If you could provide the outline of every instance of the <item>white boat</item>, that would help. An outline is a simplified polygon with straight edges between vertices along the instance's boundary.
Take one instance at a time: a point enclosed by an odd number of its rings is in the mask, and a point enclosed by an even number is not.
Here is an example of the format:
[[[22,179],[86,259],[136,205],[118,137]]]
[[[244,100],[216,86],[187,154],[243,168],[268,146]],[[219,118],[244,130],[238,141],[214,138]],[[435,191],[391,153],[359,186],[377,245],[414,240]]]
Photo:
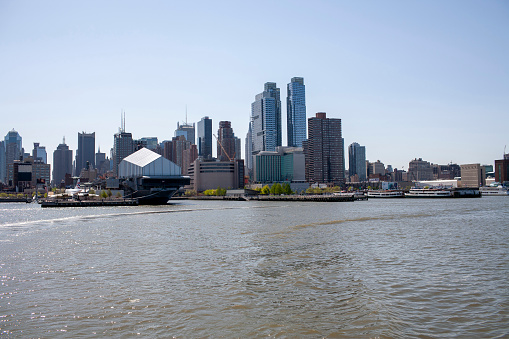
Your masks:
[[[509,188],[500,185],[498,186],[492,186],[480,187],[479,190],[481,192],[483,196],[509,196]]]
[[[424,188],[411,188],[408,193],[405,193],[405,197],[412,198],[452,198],[453,194],[451,190],[444,189]]]
[[[369,190],[367,193],[368,198],[401,198],[405,197],[403,191],[397,190]]]

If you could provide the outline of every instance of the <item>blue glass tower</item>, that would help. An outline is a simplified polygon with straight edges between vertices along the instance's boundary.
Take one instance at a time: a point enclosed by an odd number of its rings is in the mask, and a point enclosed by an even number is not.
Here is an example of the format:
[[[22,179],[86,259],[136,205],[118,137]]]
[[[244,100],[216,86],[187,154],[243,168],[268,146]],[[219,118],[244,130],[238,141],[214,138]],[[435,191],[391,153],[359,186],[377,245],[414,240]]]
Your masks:
[[[366,181],[366,159],[365,146],[362,146],[354,141],[349,147],[349,175],[352,176],[357,174],[359,178],[359,181]]]
[[[289,147],[303,147],[302,143],[306,138],[306,114],[305,91],[304,81],[302,77],[293,77],[287,87],[287,143]]]
[[[255,154],[261,151],[275,151],[276,147],[282,145],[281,112],[280,90],[275,83],[269,82],[264,84],[264,91],[256,96],[255,100],[252,104],[251,120],[252,134],[252,152]]]
[[[204,116],[198,123],[198,155],[203,157],[208,158],[212,157],[212,120],[208,116]]]

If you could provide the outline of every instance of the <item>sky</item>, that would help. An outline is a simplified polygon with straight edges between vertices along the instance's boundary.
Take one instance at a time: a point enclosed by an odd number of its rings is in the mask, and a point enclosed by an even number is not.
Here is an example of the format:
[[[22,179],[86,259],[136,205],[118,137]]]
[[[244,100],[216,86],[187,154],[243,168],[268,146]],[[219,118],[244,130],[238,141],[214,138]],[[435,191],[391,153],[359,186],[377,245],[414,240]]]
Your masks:
[[[136,138],[157,136],[160,141],[171,139],[179,121],[197,122],[206,115],[213,119],[213,132],[217,133],[219,121],[228,120],[244,146],[253,100],[267,82],[276,82],[281,89],[283,142],[286,146],[286,86],[294,76],[303,77],[306,87],[307,118],[326,111],[328,118],[341,118],[347,164],[347,146],[355,141],[366,147],[366,158],[371,161],[379,160],[399,169],[407,169],[409,161],[417,157],[436,164],[492,163],[502,157],[505,145],[509,144],[509,2],[504,0],[398,1],[150,1],[23,1],[0,0],[0,135],[2,139],[12,128],[19,132],[26,152],[37,142],[46,147],[50,163],[53,152],[63,139],[75,152],[78,132],[96,133],[96,146],[108,154],[121,121],[121,110],[126,112],[125,128]]]

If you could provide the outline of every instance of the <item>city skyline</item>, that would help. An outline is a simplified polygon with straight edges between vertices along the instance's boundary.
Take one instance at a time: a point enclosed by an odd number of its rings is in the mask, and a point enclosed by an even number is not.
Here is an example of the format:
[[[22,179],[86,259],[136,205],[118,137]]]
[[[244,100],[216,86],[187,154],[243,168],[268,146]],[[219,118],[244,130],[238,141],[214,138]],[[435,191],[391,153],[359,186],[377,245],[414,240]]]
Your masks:
[[[119,124],[118,113],[125,109],[127,117],[126,129],[136,138],[157,136],[160,141],[171,140],[176,123],[184,120],[187,106],[188,121],[196,123],[204,116],[210,116],[217,131],[219,121],[229,121],[242,141],[247,133],[252,99],[263,83],[274,82],[282,86],[281,96],[286,97],[284,86],[293,77],[304,77],[306,84],[307,119],[324,110],[330,118],[342,119],[345,146],[355,141],[366,146],[366,159],[391,164],[393,168],[406,169],[410,160],[421,157],[434,163],[472,163],[491,164],[502,157],[504,146],[509,144],[508,136],[492,125],[508,126],[509,54],[508,22],[509,6],[504,2],[448,2],[404,3],[397,2],[341,3],[298,4],[278,3],[268,15],[259,4],[240,4],[232,7],[227,3],[171,4],[155,1],[146,6],[122,2],[56,3],[30,3],[4,2],[0,5],[0,47],[5,53],[0,53],[0,109],[4,134],[14,128],[22,137],[26,153],[36,141],[50,152],[57,148],[64,135],[70,149],[77,152],[77,132],[96,133],[96,143],[108,156]],[[300,20],[310,23],[301,27],[295,26],[293,36],[277,35],[259,51],[252,45],[267,24],[282,33],[290,23]],[[287,139],[283,120],[283,146]],[[208,90],[197,90],[205,83]],[[227,88],[228,100],[222,99]]]

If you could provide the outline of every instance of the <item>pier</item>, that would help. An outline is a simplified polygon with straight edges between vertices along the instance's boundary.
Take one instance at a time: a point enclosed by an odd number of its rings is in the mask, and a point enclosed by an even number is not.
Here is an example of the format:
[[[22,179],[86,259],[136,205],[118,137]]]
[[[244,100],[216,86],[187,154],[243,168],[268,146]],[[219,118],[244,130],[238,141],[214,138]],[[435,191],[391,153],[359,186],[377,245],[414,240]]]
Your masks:
[[[247,195],[234,195],[228,196],[196,196],[190,197],[172,198],[172,200],[184,199],[197,200],[217,200],[240,201],[298,201],[303,202],[307,201],[312,202],[345,202],[359,200],[367,200],[367,197],[362,198],[362,199],[357,196],[351,195],[346,196],[328,195],[259,195],[255,195],[251,196]]]
[[[74,200],[59,200],[51,201],[47,200],[40,202],[41,207],[45,208],[48,207],[87,207],[110,206],[138,206],[138,199],[124,199],[122,200],[84,200],[80,201]]]

